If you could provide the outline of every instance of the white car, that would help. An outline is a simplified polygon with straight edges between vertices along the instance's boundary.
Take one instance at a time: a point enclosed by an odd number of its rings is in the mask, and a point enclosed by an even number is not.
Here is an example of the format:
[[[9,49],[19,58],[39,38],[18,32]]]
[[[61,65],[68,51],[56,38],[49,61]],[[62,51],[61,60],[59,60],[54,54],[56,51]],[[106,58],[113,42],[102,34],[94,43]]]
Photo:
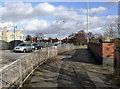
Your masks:
[[[20,44],[14,48],[14,51],[17,52],[25,52],[23,53],[30,51],[28,52],[32,52],[32,49],[31,44],[27,43],[22,43]]]

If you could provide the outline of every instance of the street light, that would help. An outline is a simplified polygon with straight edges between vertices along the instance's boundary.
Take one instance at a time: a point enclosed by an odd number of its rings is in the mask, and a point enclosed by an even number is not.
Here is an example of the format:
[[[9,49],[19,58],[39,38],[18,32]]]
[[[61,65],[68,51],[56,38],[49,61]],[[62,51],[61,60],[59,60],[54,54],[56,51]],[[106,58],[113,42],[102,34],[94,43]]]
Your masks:
[[[14,26],[14,39],[15,45],[16,47],[15,36],[15,28],[17,28],[17,26]]]
[[[17,28],[17,26],[15,26],[14,29],[14,42],[15,40],[15,28]]]
[[[87,43],[89,43],[89,39],[88,28],[89,27],[88,22],[88,0],[87,1]]]

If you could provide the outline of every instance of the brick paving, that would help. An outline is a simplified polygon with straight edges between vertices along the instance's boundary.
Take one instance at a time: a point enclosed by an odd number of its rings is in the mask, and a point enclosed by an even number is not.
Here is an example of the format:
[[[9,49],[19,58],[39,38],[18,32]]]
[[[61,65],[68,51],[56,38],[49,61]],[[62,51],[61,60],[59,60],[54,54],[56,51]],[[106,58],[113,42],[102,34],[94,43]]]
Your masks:
[[[38,88],[49,87],[57,89],[61,88],[61,87],[66,89],[70,88],[77,89],[104,89],[118,89],[119,87],[118,83],[116,84],[112,77],[113,68],[110,66],[103,66],[98,64],[94,61],[95,59],[91,53],[86,49],[88,48],[83,48],[75,50],[74,50],[67,52],[66,52],[51,59],[50,59],[45,63],[36,69],[33,73],[26,81],[23,85],[23,87],[31,87]]]

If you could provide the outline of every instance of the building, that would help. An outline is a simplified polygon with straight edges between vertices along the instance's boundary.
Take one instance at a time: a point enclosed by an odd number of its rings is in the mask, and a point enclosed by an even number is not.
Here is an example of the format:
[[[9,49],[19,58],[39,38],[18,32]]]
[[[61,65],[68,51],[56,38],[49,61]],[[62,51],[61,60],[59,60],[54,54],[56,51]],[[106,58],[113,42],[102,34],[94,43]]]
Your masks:
[[[14,40],[14,32],[8,32],[7,27],[3,27],[3,31],[0,32],[0,40],[3,40],[9,42]],[[19,40],[24,41],[24,36],[20,30],[17,30],[15,33],[15,40]]]
[[[44,43],[48,42],[55,43],[53,42],[60,43],[61,43],[61,40],[57,39],[58,38],[54,39],[51,38],[47,40],[44,39],[43,42],[46,42]]]

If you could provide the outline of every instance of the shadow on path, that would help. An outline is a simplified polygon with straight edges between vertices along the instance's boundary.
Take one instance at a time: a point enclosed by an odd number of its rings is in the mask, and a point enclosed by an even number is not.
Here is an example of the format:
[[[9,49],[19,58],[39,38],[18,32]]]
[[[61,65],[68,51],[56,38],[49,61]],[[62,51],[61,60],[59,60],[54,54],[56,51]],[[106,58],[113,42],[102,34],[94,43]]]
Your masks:
[[[54,58],[52,58],[48,60],[42,65],[36,69],[33,73],[27,80],[24,84],[23,86],[26,87],[35,87],[39,88],[44,87],[50,87],[58,89],[62,87],[62,88],[69,89],[67,88],[82,89],[94,89],[98,86],[99,86],[105,85],[103,81],[100,79],[95,79],[96,78],[100,78],[97,76],[101,76],[103,72],[105,74],[109,74],[112,72],[110,71],[103,70],[106,68],[103,68],[102,70],[101,66],[99,66],[94,60],[96,59],[91,54],[86,48],[82,48],[80,49],[74,50],[67,52],[64,53]],[[93,76],[93,80],[94,78],[96,81],[95,83],[91,78],[92,74],[93,75],[95,75],[95,77]],[[102,88],[102,89],[105,87],[103,86]],[[106,89],[106,87],[104,88]]]
[[[99,65],[96,61],[95,63],[96,58],[92,55],[90,51],[87,50],[89,49],[83,48],[79,49],[74,50],[74,52],[72,51],[70,51],[74,53],[73,54],[69,52],[69,53],[62,54],[69,57],[67,59],[63,59],[63,62],[65,60],[66,61],[79,62],[87,63],[92,64]],[[70,57],[68,56],[73,55]]]

